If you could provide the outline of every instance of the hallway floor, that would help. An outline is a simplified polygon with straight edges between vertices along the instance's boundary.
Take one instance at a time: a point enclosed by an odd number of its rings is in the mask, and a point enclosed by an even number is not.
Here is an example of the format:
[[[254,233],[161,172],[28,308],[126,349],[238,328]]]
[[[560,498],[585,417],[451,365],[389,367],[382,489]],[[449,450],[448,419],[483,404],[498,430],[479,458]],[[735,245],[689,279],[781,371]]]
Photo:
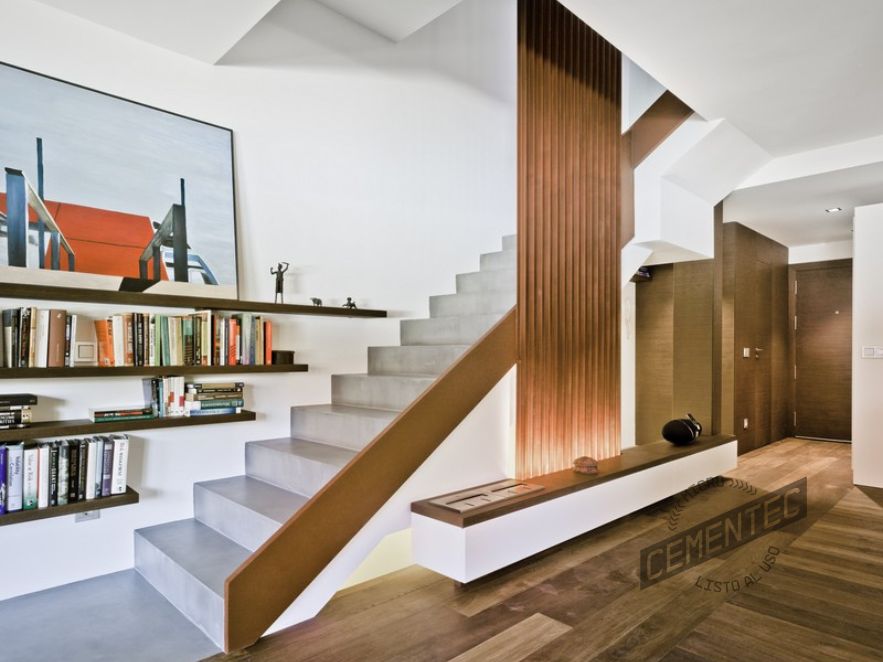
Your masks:
[[[664,660],[668,662],[711,660],[880,660],[883,655],[883,490],[861,489],[851,486],[850,445],[789,438],[742,456],[730,479],[665,501],[498,574],[464,587],[416,566],[341,592],[315,619],[267,637],[247,651],[212,659],[244,660],[417,661]],[[809,508],[805,518],[642,590],[639,586],[639,550],[806,476]]]

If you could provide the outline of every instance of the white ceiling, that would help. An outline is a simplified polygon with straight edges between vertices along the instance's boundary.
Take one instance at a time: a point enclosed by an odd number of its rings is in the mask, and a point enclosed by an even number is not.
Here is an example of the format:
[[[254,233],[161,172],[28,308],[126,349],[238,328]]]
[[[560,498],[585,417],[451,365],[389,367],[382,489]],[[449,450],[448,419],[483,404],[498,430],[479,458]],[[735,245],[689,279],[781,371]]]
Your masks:
[[[570,9],[708,120],[725,117],[771,154],[778,155],[883,134],[883,41],[879,32],[883,21],[883,2],[875,0],[683,0],[561,0]]]
[[[41,3],[126,34],[135,38],[214,65],[262,19],[278,4],[279,0],[35,0]],[[462,0],[316,0],[332,10],[393,41],[400,41],[457,5]],[[310,2],[314,0],[284,0],[288,2]]]
[[[460,0],[317,0],[328,7],[393,41],[399,42],[461,2]]]
[[[280,1],[273,0],[35,0],[44,4],[127,34],[140,40],[210,63],[215,63]]]
[[[732,193],[724,202],[724,221],[741,223],[787,246],[795,246],[852,239],[851,229],[854,207],[883,202],[883,162],[870,165],[856,167],[738,190]],[[842,212],[829,213],[824,210],[841,206]]]

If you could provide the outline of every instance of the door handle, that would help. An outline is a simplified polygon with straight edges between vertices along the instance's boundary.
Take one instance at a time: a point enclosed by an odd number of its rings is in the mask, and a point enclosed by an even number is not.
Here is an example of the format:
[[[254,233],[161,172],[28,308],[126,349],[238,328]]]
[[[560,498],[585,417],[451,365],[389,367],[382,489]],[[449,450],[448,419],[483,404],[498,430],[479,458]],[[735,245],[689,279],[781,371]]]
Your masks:
[[[758,359],[760,358],[760,355],[764,350],[765,352],[764,348],[760,348],[756,347],[754,348],[755,352],[755,358]]]

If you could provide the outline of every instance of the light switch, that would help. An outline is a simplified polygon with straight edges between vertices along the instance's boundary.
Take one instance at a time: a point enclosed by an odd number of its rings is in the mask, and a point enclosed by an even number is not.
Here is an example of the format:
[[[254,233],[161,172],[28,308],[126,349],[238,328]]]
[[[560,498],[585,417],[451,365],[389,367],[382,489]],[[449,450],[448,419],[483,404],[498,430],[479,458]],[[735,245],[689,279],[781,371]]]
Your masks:
[[[862,346],[862,352],[861,356],[865,359],[871,359],[875,357],[875,347],[871,346]]]
[[[745,347],[742,354],[743,358],[751,358],[752,354],[751,353],[751,348],[747,347]]]
[[[749,427],[749,420],[748,418],[744,418],[743,421],[743,430],[747,430]]]
[[[873,349],[875,349],[875,353],[874,358],[877,359],[883,359],[883,347],[878,346]]]

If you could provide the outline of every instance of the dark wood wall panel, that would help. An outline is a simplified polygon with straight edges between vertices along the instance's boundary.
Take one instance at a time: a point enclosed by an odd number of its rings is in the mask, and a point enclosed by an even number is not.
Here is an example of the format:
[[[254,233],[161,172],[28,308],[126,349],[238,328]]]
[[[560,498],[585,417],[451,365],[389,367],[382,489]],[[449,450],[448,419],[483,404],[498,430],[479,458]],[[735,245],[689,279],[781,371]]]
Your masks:
[[[650,267],[653,279],[636,284],[636,439],[637,444],[651,443],[661,439],[661,430],[666,421],[693,413],[709,435],[713,427],[712,416],[713,339],[712,319],[714,310],[713,292],[714,260],[702,260]]]
[[[787,272],[788,252],[786,247],[738,223],[725,223],[722,229],[722,254],[717,257],[722,260],[721,343],[721,433],[738,436],[740,454],[785,437],[789,433],[788,418],[788,291]],[[750,357],[744,357],[742,351],[750,349]],[[748,429],[743,429],[744,419],[748,419]],[[758,355],[754,348],[762,349]]]
[[[517,471],[522,477],[568,468],[576,456],[587,455],[600,459],[619,454],[620,433],[619,338],[620,273],[620,52],[554,0],[518,0],[518,280],[519,352],[517,438]]]

